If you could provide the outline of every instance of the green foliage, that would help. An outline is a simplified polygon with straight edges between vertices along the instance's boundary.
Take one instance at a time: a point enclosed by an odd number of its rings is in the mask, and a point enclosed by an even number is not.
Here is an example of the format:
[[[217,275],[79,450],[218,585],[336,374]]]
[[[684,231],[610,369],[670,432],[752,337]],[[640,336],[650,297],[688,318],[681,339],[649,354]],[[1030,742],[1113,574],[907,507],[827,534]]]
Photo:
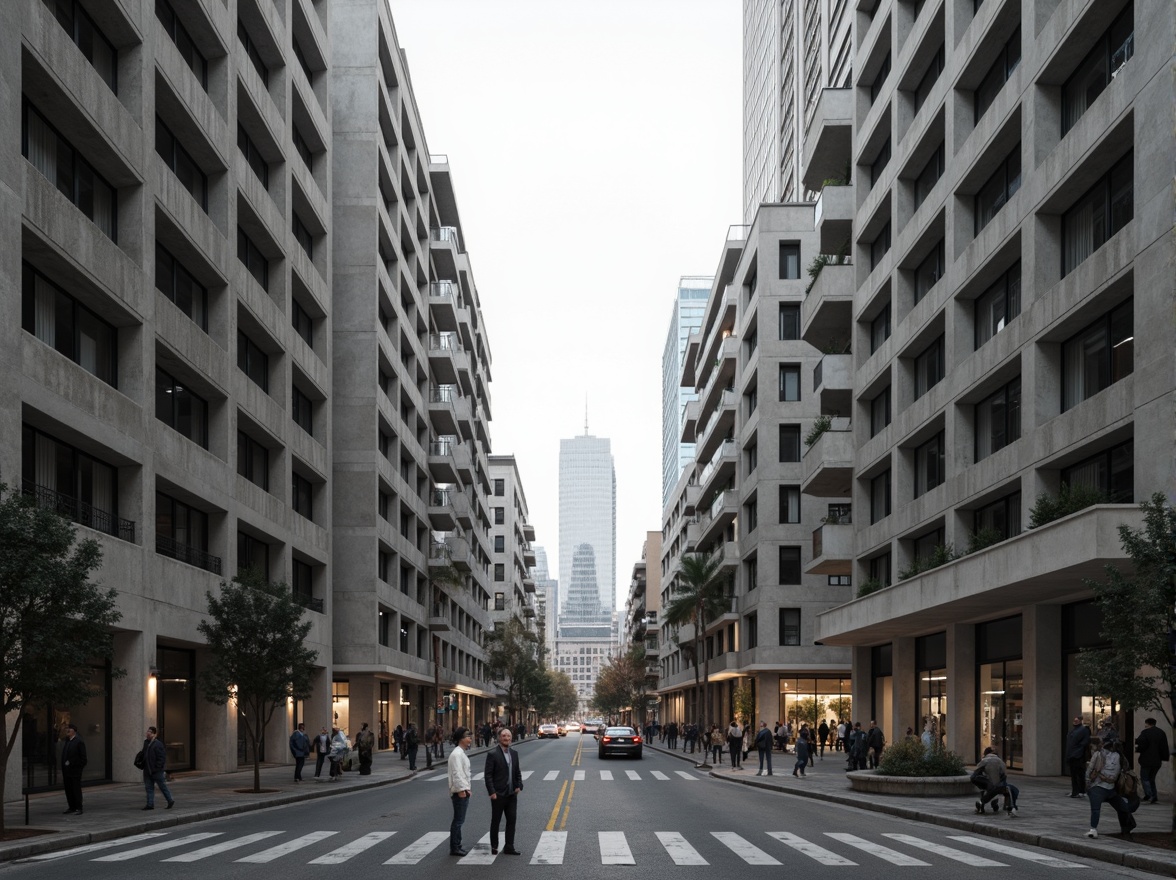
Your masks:
[[[101,548],[93,538],[76,542],[76,527],[53,511],[36,505],[32,498],[0,484],[0,681],[3,687],[0,722],[3,764],[0,768],[0,803],[5,802],[6,766],[22,728],[16,712],[48,706],[78,706],[86,703],[93,694],[88,659],[112,657],[111,629],[120,619],[114,590],[103,590],[89,580],[101,563]],[[116,668],[115,678],[125,673]],[[0,834],[4,826],[0,814]]]
[[[578,707],[578,693],[570,677],[567,673],[549,668],[546,672],[549,682],[549,688],[550,698],[545,708],[541,713],[556,719],[566,719],[574,716]]]
[[[704,678],[709,677],[709,663],[701,649],[702,634],[708,623],[723,613],[729,606],[727,587],[731,579],[730,573],[722,569],[719,557],[685,553],[681,558],[680,569],[671,599],[663,613],[663,620],[674,628],[690,623],[694,625],[694,644],[690,650],[694,658],[703,657]],[[705,703],[703,686],[697,661],[694,665],[700,717]],[[705,718],[699,717],[699,724],[705,723]]]
[[[821,718],[825,716],[827,702],[824,698],[807,697],[795,701],[792,705],[789,719],[797,724],[808,723],[814,730],[819,724]]]
[[[937,745],[928,750],[918,738],[898,740],[883,750],[878,769],[878,774],[905,777],[941,777],[966,775],[965,761],[958,755]]]
[[[827,700],[826,706],[828,710],[835,718],[847,720],[852,717],[852,698],[845,694],[844,696],[832,697]]]
[[[1108,503],[1111,499],[1107,493],[1098,488],[1083,484],[1071,485],[1063,483],[1057,495],[1043,493],[1037,497],[1030,514],[1029,528],[1035,528],[1097,504]]]
[[[968,545],[966,554],[974,553],[1001,542],[1006,538],[999,529],[989,527],[978,530],[969,534]]]
[[[878,578],[869,578],[861,583],[858,589],[857,596],[862,597],[883,589],[884,585]]]
[[[540,661],[535,639],[522,622],[512,617],[486,636],[487,660],[487,670],[490,677],[503,683],[505,692],[505,705],[512,721],[518,722],[526,710],[535,704],[535,697],[544,700],[548,683],[546,671]]]
[[[650,695],[649,682],[645,674],[644,646],[635,644],[625,654],[609,659],[597,679],[593,696],[590,701],[591,706],[606,715],[616,715],[627,708],[634,710],[634,721],[639,727],[643,725]]]
[[[741,680],[732,693],[732,700],[735,712],[744,728],[750,725],[754,726],[756,706],[755,695],[752,685],[746,680]]]
[[[905,568],[900,570],[897,575],[897,579],[901,581],[941,566],[960,558],[953,545],[941,545],[935,546],[927,557],[917,557]]]
[[[832,420],[831,416],[822,414],[817,417],[804,437],[804,441],[806,448],[810,447],[815,444],[822,434],[830,430],[832,426]]]
[[[303,619],[305,610],[295,599],[288,584],[268,581],[257,569],[247,569],[229,582],[221,584],[219,597],[207,592],[208,617],[196,626],[208,644],[210,659],[206,668],[199,673],[198,682],[205,699],[216,705],[234,703],[254,756],[254,791],[260,791],[259,743],[264,742],[266,729],[276,710],[291,700],[304,700],[312,694],[311,675],[318,654],[303,644],[313,624]]]

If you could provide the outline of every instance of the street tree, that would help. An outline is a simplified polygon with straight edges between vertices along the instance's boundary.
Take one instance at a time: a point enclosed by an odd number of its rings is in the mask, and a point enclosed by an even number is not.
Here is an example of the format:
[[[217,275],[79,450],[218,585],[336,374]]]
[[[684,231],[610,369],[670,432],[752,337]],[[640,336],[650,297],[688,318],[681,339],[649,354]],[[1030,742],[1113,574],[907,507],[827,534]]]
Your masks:
[[[578,695],[572,680],[567,673],[559,670],[547,669],[546,674],[549,680],[549,686],[551,697],[549,708],[550,715],[557,720],[565,720],[574,716],[578,706]]]
[[[89,579],[100,566],[102,554],[98,542],[92,539],[77,541],[75,526],[52,510],[38,506],[33,499],[0,484],[0,681],[3,685],[3,701],[0,705],[0,742],[4,754],[0,772],[0,804],[6,803],[6,768],[20,734],[24,714],[30,710],[83,705],[96,694],[92,687],[89,660],[109,661],[112,656],[111,628],[120,620],[115,589],[103,590]],[[4,835],[3,813],[0,809],[0,838]],[[123,670],[114,669],[113,677],[124,675]]]
[[[512,617],[486,635],[487,655],[487,669],[491,678],[504,684],[505,696],[505,706],[512,723],[517,723],[530,704],[528,698],[535,690],[536,686],[533,680],[540,670],[536,649],[536,638],[519,619]]]
[[[266,729],[277,709],[291,700],[306,700],[311,694],[311,668],[318,654],[303,645],[312,623],[303,620],[305,608],[295,600],[288,583],[268,581],[261,572],[253,568],[244,570],[230,582],[222,582],[219,597],[207,591],[208,617],[196,626],[208,645],[211,661],[197,678],[205,700],[219,706],[234,704],[253,756],[254,792],[260,791],[260,744],[264,742]]]

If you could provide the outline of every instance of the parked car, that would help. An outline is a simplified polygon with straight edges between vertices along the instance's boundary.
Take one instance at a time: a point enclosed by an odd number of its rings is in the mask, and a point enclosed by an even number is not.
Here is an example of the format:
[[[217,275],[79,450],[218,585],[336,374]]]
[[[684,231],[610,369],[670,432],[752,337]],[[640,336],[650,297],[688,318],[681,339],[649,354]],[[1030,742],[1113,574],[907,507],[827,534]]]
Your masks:
[[[550,723],[546,723],[539,726],[538,734],[538,738],[541,739],[549,737],[558,739],[559,735],[557,725]]]
[[[643,742],[641,737],[633,727],[614,726],[605,728],[599,738],[598,743],[598,757],[602,759],[614,754],[620,754],[640,759],[642,755]]]
[[[564,721],[556,724],[558,735],[561,737],[566,737],[568,732],[567,725]]]

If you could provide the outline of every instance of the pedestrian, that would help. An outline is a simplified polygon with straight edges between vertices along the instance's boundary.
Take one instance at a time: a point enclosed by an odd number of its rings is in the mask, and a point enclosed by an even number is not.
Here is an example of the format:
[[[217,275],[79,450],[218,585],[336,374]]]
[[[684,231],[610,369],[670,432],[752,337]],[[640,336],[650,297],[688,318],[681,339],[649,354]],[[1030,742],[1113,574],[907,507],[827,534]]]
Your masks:
[[[985,747],[982,758],[978,763],[976,769],[982,771],[987,784],[985,791],[975,805],[977,814],[982,814],[985,808],[991,801],[994,813],[999,809],[997,798],[1003,796],[1006,814],[1011,818],[1017,818],[1017,797],[1020,791],[1007,780],[1007,767],[993,747]]]
[[[166,801],[168,810],[175,806],[175,801],[166,781],[166,750],[162,742],[157,737],[157,728],[153,726],[147,728],[142,752],[143,762],[142,772],[146,794],[146,804],[142,810],[154,810],[155,787],[158,786]]]
[[[710,728],[709,737],[709,746],[712,753],[712,764],[717,765],[721,764],[721,758],[725,739],[723,731],[717,725],[712,723]]]
[[[68,809],[63,814],[83,814],[83,808],[81,784],[83,771],[87,761],[86,747],[84,741],[79,737],[77,725],[71,722],[65,726],[65,738],[61,753],[61,771]]]
[[[826,719],[823,718],[817,730],[818,738],[818,750],[820,759],[823,760],[823,755],[830,733],[830,728]]]
[[[1086,785],[1090,811],[1090,828],[1086,836],[1090,838],[1097,838],[1102,803],[1108,803],[1117,813],[1122,837],[1129,837],[1136,824],[1126,800],[1116,792],[1115,785],[1123,768],[1123,761],[1117,738],[1109,736],[1099,740],[1099,747],[1092,757],[1087,771]],[[1111,733],[1103,728],[1100,733]]]
[[[325,725],[314,739],[314,749],[316,756],[316,762],[315,779],[320,778],[322,769],[329,756],[331,745],[331,738]]]
[[[759,761],[759,769],[755,775],[759,776],[763,775],[766,761],[767,775],[773,775],[772,766],[772,758],[773,736],[772,732],[768,727],[766,721],[761,720],[759,729],[754,742],[757,750]]]
[[[1079,716],[1074,718],[1072,728],[1067,734],[1066,747],[1066,758],[1071,781],[1071,789],[1070,798],[1079,798],[1086,796],[1086,787],[1085,782],[1087,755],[1091,739],[1091,730],[1083,723],[1083,719]]]
[[[466,727],[458,727],[453,736],[454,747],[448,759],[448,783],[453,811],[453,816],[450,829],[450,856],[463,856],[468,853],[462,846],[462,829],[468,809],[471,792],[471,783],[470,762],[467,754],[471,741],[471,733]]]
[[[404,729],[402,725],[397,724],[393,731],[393,740],[394,748],[398,755],[400,760],[404,760],[406,756],[404,749]]]
[[[848,737],[847,747],[849,769],[854,771],[866,769],[867,740],[866,733],[862,731],[860,722],[853,722]]]
[[[885,745],[884,736],[874,720],[871,720],[869,729],[867,732],[867,761],[868,769],[876,769],[880,761],[881,755]]]
[[[521,765],[517,752],[511,748],[512,735],[508,726],[499,731],[498,746],[491,749],[487,754],[484,772],[484,778],[492,809],[490,836],[492,854],[498,854],[499,826],[504,815],[506,820],[504,854],[521,855],[515,847],[515,834],[518,795],[523,788]]]
[[[840,721],[836,728],[836,737],[834,743],[836,751],[842,751],[843,745],[846,735],[846,725],[844,721]]]
[[[359,761],[359,775],[370,775],[375,741],[374,731],[370,730],[367,722],[363,722],[355,740],[355,745],[358,751]]]
[[[1145,727],[1135,741],[1136,750],[1140,756],[1138,761],[1144,794],[1143,801],[1155,805],[1158,801],[1155,779],[1162,763],[1169,760],[1170,752],[1169,742],[1165,732],[1157,727],[1155,718],[1146,718]]]
[[[409,768],[410,772],[416,772],[416,764],[419,745],[419,737],[414,723],[410,722],[404,736],[405,746],[405,750],[409,764]]]
[[[304,723],[300,722],[290,737],[289,742],[290,751],[295,760],[294,779],[295,783],[302,783],[302,772],[307,758],[311,750],[311,743],[304,729]]]
[[[809,732],[807,726],[803,726],[798,734],[794,750],[796,757],[796,761],[792,775],[801,777],[805,776],[805,770],[809,762],[811,747],[809,736]]]
[[[339,781],[343,773],[343,763],[347,759],[350,749],[350,744],[341,729],[333,726],[328,757],[329,761],[329,782]]]
[[[742,770],[743,746],[743,729],[734,718],[727,730],[727,742],[730,753],[731,759],[732,770]]]

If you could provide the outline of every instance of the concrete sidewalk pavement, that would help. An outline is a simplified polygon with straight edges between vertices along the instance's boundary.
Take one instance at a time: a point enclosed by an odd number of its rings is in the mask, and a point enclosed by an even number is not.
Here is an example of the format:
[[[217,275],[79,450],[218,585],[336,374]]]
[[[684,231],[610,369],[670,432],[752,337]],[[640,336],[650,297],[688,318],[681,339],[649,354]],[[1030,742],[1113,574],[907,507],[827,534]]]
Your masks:
[[[823,761],[819,756],[803,777],[792,777],[796,755],[772,752],[773,776],[757,776],[758,758],[754,749],[739,771],[731,770],[728,753],[724,750],[725,765],[712,768],[710,776],[764,789],[890,814],[899,817],[1041,847],[1170,876],[1176,876],[1176,851],[1150,847],[1115,837],[1119,829],[1116,813],[1105,805],[1101,813],[1098,839],[1086,838],[1090,816],[1087,799],[1071,799],[1069,778],[1010,775],[1010,781],[1020,789],[1017,819],[998,813],[976,814],[973,797],[907,797],[853,792],[845,775],[845,753],[826,750]],[[1171,831],[1172,805],[1162,802],[1156,805],[1142,804],[1134,815],[1138,824],[1135,833]],[[690,754],[649,743],[650,748],[696,763],[703,757],[701,753]]]

